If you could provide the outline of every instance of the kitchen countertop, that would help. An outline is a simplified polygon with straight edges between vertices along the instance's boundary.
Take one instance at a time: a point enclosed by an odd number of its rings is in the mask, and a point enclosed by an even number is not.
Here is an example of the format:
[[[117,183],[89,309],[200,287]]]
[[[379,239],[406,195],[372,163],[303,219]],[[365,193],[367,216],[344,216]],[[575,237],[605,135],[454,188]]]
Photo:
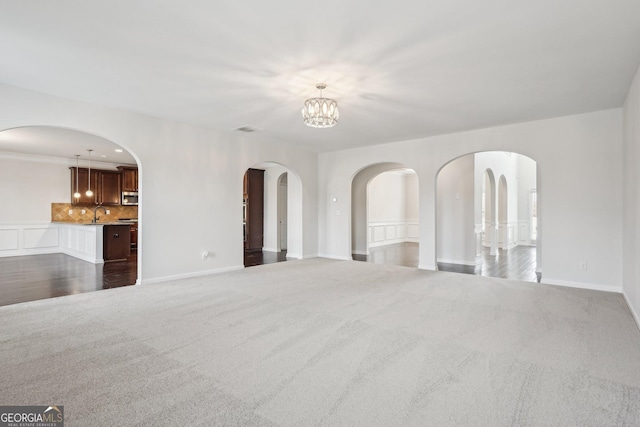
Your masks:
[[[89,226],[93,226],[116,225],[132,225],[139,223],[136,221],[107,221],[103,222],[99,221],[95,223],[91,222],[73,222],[57,221],[53,221],[53,223],[58,224],[72,225]]]

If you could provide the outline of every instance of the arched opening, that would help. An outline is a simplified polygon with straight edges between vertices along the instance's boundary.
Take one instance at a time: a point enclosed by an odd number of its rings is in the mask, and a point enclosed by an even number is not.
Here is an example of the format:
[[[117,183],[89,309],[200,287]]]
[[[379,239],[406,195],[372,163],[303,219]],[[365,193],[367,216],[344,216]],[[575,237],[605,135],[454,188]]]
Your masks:
[[[139,163],[135,155],[116,143],[85,131],[51,126],[26,126],[0,131],[0,197],[6,202],[0,213],[0,282],[3,273],[11,269],[10,263],[14,262],[33,267],[21,270],[25,273],[11,282],[18,288],[8,303],[25,301],[132,285],[140,282],[141,255],[139,211],[142,194],[138,189]],[[0,305],[8,301],[0,294]],[[28,272],[38,272],[37,277]],[[132,193],[123,198],[125,192]]]
[[[419,250],[418,177],[414,171],[399,164],[385,163],[368,166],[355,175],[352,184],[352,259],[376,263],[417,267]]]
[[[302,182],[298,175],[286,166],[272,162],[263,162],[253,166],[246,171],[243,178],[243,239],[244,263],[246,267],[302,258]]]
[[[437,175],[436,218],[436,251],[439,270],[531,281],[539,281],[541,274],[538,268],[539,250],[539,238],[533,228],[537,220],[538,175],[536,161],[526,156],[509,152],[480,152],[462,156],[453,160],[442,167]],[[533,199],[535,206],[530,206]],[[536,194],[535,199],[530,194]]]

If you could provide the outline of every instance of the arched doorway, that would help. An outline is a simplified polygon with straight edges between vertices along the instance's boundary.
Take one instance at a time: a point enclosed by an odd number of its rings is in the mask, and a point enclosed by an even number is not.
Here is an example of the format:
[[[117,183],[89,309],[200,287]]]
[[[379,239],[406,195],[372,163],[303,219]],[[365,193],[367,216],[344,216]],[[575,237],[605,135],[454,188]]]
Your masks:
[[[416,172],[399,164],[386,163],[368,166],[354,176],[352,183],[352,256],[354,260],[413,267],[417,267],[419,249],[418,180]]]
[[[285,261],[289,259],[298,259],[302,257],[302,182],[296,173],[284,165],[272,162],[263,162],[253,166],[246,171],[243,177],[243,239],[244,261],[245,267]]]
[[[531,208],[531,194],[537,194],[537,164],[533,159],[516,153],[506,152],[480,152],[462,156],[451,161],[441,168],[437,175],[436,218],[436,251],[439,270],[531,281],[540,281],[540,273],[537,262],[539,242],[530,237],[536,235],[531,229],[536,220],[530,217],[538,210]]]
[[[138,201],[142,199],[138,186],[139,163],[136,156],[112,141],[80,130],[51,126],[26,126],[2,130],[0,134],[0,193],[3,199],[12,201],[0,214],[2,240],[10,235],[16,241],[0,249],[0,277],[13,257],[21,263],[32,263],[45,277],[32,278],[25,274],[16,283],[20,284],[17,298],[24,301],[131,285],[139,283],[141,267],[138,256],[142,248],[139,237]],[[133,186],[127,204],[123,204],[122,191],[124,169],[137,178],[126,182]],[[45,271],[55,264],[56,287],[44,286],[47,282]],[[73,197],[78,190],[82,191],[81,197]],[[30,294],[21,294],[27,289],[33,290]]]

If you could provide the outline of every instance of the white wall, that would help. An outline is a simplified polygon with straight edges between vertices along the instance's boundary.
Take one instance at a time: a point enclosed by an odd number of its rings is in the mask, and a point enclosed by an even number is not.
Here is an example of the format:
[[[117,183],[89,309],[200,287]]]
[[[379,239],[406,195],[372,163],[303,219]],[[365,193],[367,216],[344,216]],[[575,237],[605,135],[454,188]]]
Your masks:
[[[370,181],[367,191],[368,195],[368,222],[391,222],[404,221],[406,218],[406,187],[403,173],[392,171],[381,173]]]
[[[350,215],[351,201],[351,183],[353,175],[369,165],[388,161],[401,164],[416,171],[420,182],[420,268],[436,269],[435,219],[436,172],[448,162],[465,154],[482,151],[512,151],[529,157],[537,161],[541,212],[541,227],[544,231],[542,247],[543,282],[608,290],[622,290],[622,109],[612,109],[603,111],[433,137],[319,154],[319,252],[337,258],[348,258],[351,250]],[[581,260],[588,262],[588,270],[579,270]],[[335,196],[339,202],[330,202]]]
[[[51,203],[70,203],[70,163],[62,160],[39,159],[35,157],[19,156],[0,152],[0,199],[1,203],[0,214],[0,223],[10,223],[51,222]]]
[[[537,190],[537,184],[536,163],[528,157],[517,155],[517,172],[518,194],[518,245],[527,245],[531,244],[531,190]]]
[[[141,202],[139,209],[140,227],[139,231],[141,257],[139,261],[140,275],[143,283],[204,274],[243,267],[243,260],[241,200],[243,175],[248,168],[256,164],[269,161],[287,166],[299,176],[301,181],[298,191],[302,200],[300,224],[294,224],[304,236],[299,251],[301,256],[309,257],[317,255],[317,176],[317,155],[292,146],[268,141],[265,136],[259,141],[238,132],[221,132],[191,125],[59,98],[0,84],[0,130],[19,126],[46,125],[75,129],[99,136],[114,142],[131,152],[139,163]],[[210,252],[210,258],[203,260],[200,255],[204,249]],[[187,199],[188,203],[175,203]]]
[[[419,193],[418,176],[414,173],[407,173],[405,176],[405,189],[406,193],[405,198],[406,203],[405,208],[405,218],[407,221],[417,223],[419,220]]]
[[[264,177],[264,204],[263,227],[264,233],[263,246],[263,250],[270,251],[278,251],[279,230],[278,225],[278,179],[282,174],[287,172],[287,169],[281,166],[260,167],[265,170]]]
[[[640,177],[640,69],[635,77],[624,106],[624,232],[624,261],[623,274],[624,294],[639,326],[640,324],[640,187],[639,181]]]
[[[368,248],[406,242],[416,242],[418,237],[417,203],[418,199],[417,177],[415,173],[404,171],[390,171],[382,173],[371,179],[367,187],[367,226]]]
[[[437,262],[470,265],[475,265],[474,208],[474,155],[469,155],[457,159],[443,167],[438,175],[437,182]]]

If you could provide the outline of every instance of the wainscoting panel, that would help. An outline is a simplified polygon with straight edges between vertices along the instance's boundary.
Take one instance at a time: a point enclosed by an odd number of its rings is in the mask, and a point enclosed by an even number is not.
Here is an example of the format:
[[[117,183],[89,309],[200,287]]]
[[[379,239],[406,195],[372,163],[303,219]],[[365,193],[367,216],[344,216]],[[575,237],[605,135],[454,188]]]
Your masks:
[[[24,249],[50,248],[54,248],[59,246],[59,242],[58,229],[56,228],[51,227],[47,228],[24,228]]]
[[[386,222],[371,222],[368,224],[369,234],[369,247],[373,247],[406,242],[418,242],[419,236],[419,227],[417,221],[388,221]]]
[[[59,241],[58,230],[56,226],[50,223],[36,223],[26,224],[12,224],[0,225],[0,257],[5,257],[54,253],[59,252]]]
[[[6,228],[4,229],[0,229],[0,251],[18,250],[19,246],[19,230],[16,228]]]
[[[103,225],[90,225],[58,224],[61,234],[61,241],[60,248],[63,253],[94,263],[103,263]]]

